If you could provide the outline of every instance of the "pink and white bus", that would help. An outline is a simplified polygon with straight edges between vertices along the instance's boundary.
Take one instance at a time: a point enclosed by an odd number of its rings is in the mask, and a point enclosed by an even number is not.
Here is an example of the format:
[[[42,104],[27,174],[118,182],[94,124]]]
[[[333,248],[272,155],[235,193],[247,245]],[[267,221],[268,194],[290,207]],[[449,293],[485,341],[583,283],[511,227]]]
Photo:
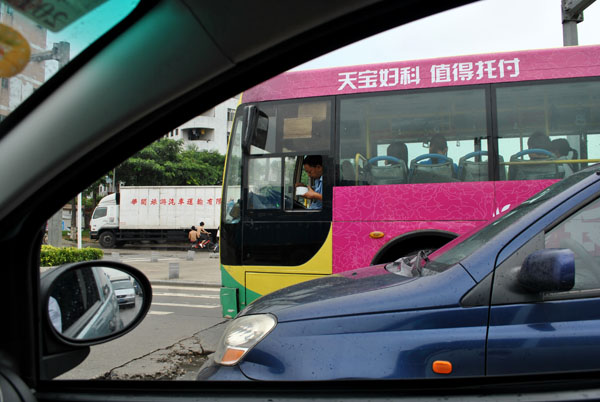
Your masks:
[[[423,249],[431,250],[507,211],[555,181],[600,159],[600,47],[588,46],[387,63],[284,73],[245,92],[236,114],[226,164],[221,225],[222,304],[225,316],[230,316],[261,295],[301,281],[395,259]],[[309,177],[303,168],[306,155],[320,158],[321,180]],[[322,195],[322,203],[302,196],[296,183],[305,183]]]

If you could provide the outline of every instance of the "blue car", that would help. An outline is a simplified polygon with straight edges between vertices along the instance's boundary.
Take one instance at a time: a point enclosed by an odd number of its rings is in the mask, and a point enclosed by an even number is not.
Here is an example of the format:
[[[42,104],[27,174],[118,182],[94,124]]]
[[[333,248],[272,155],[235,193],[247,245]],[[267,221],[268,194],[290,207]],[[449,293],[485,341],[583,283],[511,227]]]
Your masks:
[[[374,266],[303,283],[266,295],[247,307],[227,327],[215,353],[199,372],[198,380],[255,380],[266,381],[360,379],[392,379],[497,376],[536,373],[554,373],[600,369],[600,166],[593,166],[569,177],[544,190],[510,212],[470,235],[462,236],[429,256],[424,253],[389,264]]]

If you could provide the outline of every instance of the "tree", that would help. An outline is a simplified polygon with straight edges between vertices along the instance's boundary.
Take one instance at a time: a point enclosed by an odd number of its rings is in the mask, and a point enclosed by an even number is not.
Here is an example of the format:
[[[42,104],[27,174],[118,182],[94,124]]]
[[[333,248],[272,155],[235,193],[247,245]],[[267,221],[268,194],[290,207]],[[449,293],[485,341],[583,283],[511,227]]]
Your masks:
[[[189,149],[181,152],[180,167],[180,175],[179,180],[182,184],[197,185],[217,185],[222,183],[222,180],[225,158],[224,156],[215,151],[197,151],[193,149]]]
[[[165,139],[157,141],[140,151],[117,168],[117,176],[119,181],[129,185],[216,185],[221,183],[224,165],[225,157],[214,151],[199,151],[194,147],[183,150],[183,140]]]

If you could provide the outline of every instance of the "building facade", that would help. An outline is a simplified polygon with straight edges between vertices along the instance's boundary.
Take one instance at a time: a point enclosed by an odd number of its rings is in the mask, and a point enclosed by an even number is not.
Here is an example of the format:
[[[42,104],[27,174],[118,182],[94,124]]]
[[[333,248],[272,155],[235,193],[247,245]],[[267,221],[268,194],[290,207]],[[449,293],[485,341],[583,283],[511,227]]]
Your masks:
[[[30,62],[22,72],[13,77],[0,79],[0,122],[8,115],[39,87],[45,80],[45,62]],[[46,51],[47,41],[47,30],[41,26],[33,24],[30,20],[17,13],[9,6],[0,3],[0,23],[13,28],[23,35],[29,43],[32,55]]]
[[[231,132],[235,111],[239,102],[239,96],[227,100],[205,112],[166,134],[165,137],[177,140],[182,139],[184,143],[184,148],[193,147],[198,150],[216,151],[222,155],[226,155],[228,139]]]

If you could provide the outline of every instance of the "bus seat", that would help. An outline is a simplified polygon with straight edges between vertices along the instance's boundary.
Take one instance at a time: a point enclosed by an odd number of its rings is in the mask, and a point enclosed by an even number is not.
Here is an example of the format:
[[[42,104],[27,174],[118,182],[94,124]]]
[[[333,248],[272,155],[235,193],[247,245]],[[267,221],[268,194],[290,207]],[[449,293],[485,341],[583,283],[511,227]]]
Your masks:
[[[452,159],[443,155],[433,154],[424,154],[412,160],[410,166],[409,183],[431,183],[450,182],[459,181],[454,178],[454,164]],[[440,163],[433,163],[434,160]],[[424,162],[419,162],[428,159]]]
[[[570,159],[577,160],[579,159],[579,154],[577,150],[573,149],[571,149],[567,157]],[[581,167],[579,163],[573,163],[575,164],[570,164],[571,168],[573,171],[574,172],[578,171],[582,168]]]
[[[488,160],[482,161],[468,160],[480,156],[488,156],[488,151],[474,151],[460,158],[459,163],[459,176],[460,180],[469,182],[474,181],[488,181]],[[505,177],[504,171],[500,171],[500,179],[504,181]],[[499,155],[499,162],[503,163],[503,158]]]
[[[510,165],[509,170],[509,180],[531,180],[554,179],[560,179],[561,174],[558,169],[558,165],[553,163],[545,164],[536,163],[538,164]],[[519,152],[511,156],[510,161],[513,162],[520,162],[524,161],[523,156],[531,154],[542,154],[548,157],[541,160],[556,160],[554,154],[549,151],[542,149],[527,149]]]
[[[404,161],[400,161],[399,163],[393,165],[383,166],[379,166],[371,165],[370,168],[368,178],[368,183],[372,185],[385,184],[402,184],[407,182],[408,170]]]

